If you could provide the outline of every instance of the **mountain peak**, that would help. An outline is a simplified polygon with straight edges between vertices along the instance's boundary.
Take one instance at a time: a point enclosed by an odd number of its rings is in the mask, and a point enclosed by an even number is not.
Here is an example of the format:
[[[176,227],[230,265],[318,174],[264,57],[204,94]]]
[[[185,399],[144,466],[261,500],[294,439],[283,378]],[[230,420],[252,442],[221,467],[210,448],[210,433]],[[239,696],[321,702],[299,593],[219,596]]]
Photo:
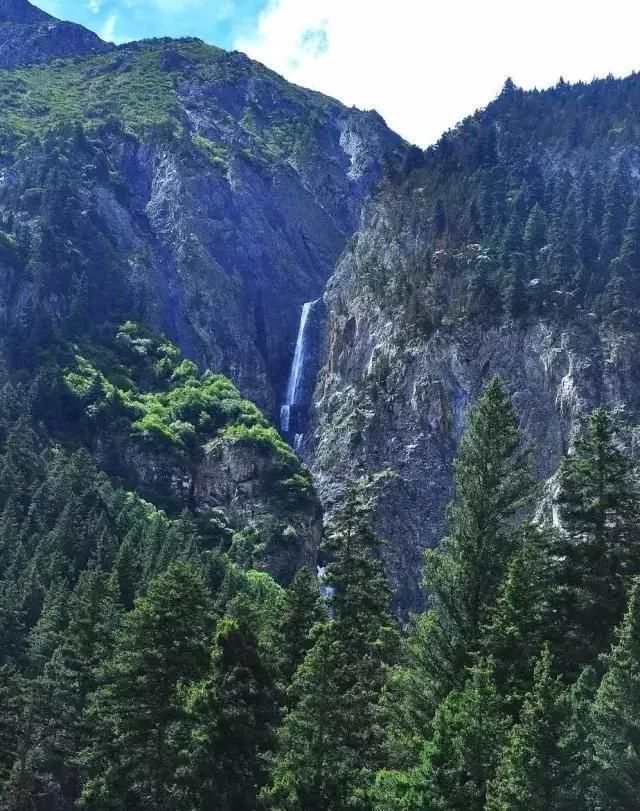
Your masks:
[[[27,0],[0,0],[0,23],[36,24],[53,20],[55,18],[33,5]]]
[[[103,41],[93,32],[75,23],[63,22],[43,11],[26,0],[0,0],[0,69],[10,69],[20,66],[45,63],[55,59],[101,52],[113,47]]]

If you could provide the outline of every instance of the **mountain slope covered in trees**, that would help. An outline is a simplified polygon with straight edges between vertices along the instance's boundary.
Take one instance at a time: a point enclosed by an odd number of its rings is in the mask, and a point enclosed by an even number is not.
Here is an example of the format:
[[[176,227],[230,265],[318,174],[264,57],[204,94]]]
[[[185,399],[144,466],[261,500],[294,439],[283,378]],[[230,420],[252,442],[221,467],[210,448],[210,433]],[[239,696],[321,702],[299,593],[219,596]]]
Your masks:
[[[344,484],[364,474],[377,476],[379,495],[378,529],[391,542],[387,559],[406,607],[420,604],[415,575],[425,546],[434,546],[443,531],[444,507],[454,492],[451,465],[463,428],[466,410],[487,380],[497,373],[505,379],[534,447],[534,471],[540,480],[552,477],[584,417],[599,405],[617,411],[626,424],[631,447],[640,415],[638,349],[640,189],[638,184],[640,76],[633,75],[624,80],[608,79],[526,93],[508,82],[500,96],[485,109],[461,123],[424,154],[413,149],[403,168],[366,206],[357,235],[341,259],[324,295],[328,318],[324,363],[314,397],[314,437],[309,434],[307,452],[325,505],[339,500]]]
[[[508,82],[499,98],[424,153],[407,147],[379,118],[289,84],[259,64],[191,40],[132,43],[116,48],[39,12],[25,0],[0,0],[0,610],[0,810],[391,811],[636,808],[640,794],[640,487],[637,470],[639,249],[638,76],[525,94]],[[303,358],[324,354],[310,416],[301,451],[311,473],[272,424],[283,396],[302,305],[323,295],[327,329],[314,322]]]

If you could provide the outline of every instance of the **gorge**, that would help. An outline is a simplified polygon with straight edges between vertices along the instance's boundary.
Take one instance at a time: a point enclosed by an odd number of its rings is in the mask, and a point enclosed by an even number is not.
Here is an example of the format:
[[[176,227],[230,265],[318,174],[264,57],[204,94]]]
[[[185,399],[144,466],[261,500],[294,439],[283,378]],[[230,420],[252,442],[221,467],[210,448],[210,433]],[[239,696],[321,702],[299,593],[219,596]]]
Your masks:
[[[61,21],[24,0],[0,0],[0,811],[483,811],[636,809],[640,788],[640,163],[640,74],[526,91],[507,79],[500,95],[423,150],[405,143],[375,111],[363,111],[291,83],[245,55],[186,37],[108,44],[82,26]],[[419,74],[400,89],[429,113]],[[303,40],[323,54],[322,30]]]

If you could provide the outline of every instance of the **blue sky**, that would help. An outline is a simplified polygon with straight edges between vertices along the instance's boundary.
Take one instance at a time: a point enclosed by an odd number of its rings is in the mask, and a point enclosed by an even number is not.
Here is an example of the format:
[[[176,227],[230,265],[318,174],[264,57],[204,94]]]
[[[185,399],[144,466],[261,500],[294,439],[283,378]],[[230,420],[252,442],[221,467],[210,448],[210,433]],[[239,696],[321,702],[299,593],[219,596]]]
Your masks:
[[[296,83],[323,92],[362,109],[377,109],[391,127],[413,143],[427,146],[463,118],[495,97],[509,75],[521,88],[549,87],[562,76],[566,81],[589,80],[609,74],[621,76],[640,69],[640,3],[634,0],[477,0],[31,0],[57,17],[74,20],[98,32],[105,39],[117,42],[147,37],[194,35],[221,47],[244,51]]]
[[[259,14],[267,5],[268,0],[35,0],[35,5],[60,18],[75,21],[99,33],[103,38],[118,42],[160,36],[197,36],[221,47],[232,48],[237,39],[255,30]]]

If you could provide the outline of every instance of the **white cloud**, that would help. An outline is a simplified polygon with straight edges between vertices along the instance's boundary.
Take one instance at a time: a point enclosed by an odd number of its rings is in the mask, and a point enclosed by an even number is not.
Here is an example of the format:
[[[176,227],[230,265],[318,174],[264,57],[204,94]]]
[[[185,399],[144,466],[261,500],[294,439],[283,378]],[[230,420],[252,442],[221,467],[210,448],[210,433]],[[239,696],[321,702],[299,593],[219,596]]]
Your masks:
[[[357,107],[378,109],[390,125],[408,139],[424,146],[436,140],[440,133],[495,97],[509,74],[518,85],[528,88],[552,86],[562,74],[566,81],[587,80],[610,73],[622,76],[640,67],[640,52],[637,33],[640,28],[640,3],[629,0],[541,0],[527,3],[519,0],[311,0],[270,0],[251,37],[236,41],[235,46],[298,83],[329,94]]]
[[[98,33],[101,39],[108,42],[118,42],[122,41],[116,36],[116,27],[118,22],[118,18],[117,14],[113,14],[108,17]]]
[[[100,12],[103,0],[90,0],[87,4],[88,9],[95,14],[97,14]]]

